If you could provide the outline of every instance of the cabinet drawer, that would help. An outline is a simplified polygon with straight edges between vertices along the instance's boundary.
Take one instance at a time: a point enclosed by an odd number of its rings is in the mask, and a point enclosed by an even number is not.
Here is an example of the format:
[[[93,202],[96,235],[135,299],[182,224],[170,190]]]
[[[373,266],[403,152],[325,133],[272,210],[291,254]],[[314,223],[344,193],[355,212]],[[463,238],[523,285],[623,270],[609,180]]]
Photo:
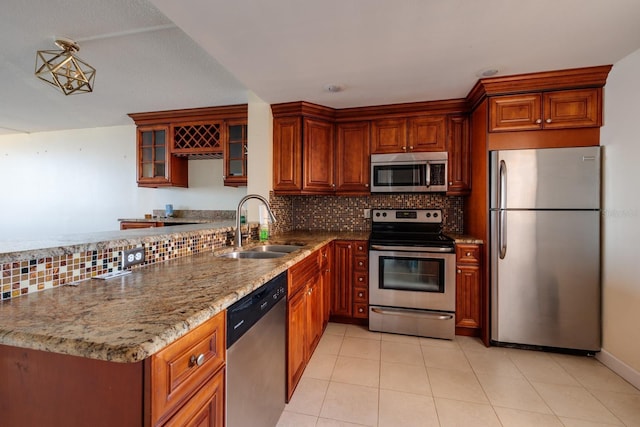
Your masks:
[[[354,303],[353,306],[353,317],[356,318],[367,318],[368,316],[368,305],[365,303]]]
[[[353,299],[354,303],[355,304],[359,303],[368,304],[368,289],[369,288],[356,286],[357,287],[354,287]]]
[[[224,398],[225,376],[225,370],[223,369],[212,378],[182,407],[178,411],[169,421],[162,425],[162,427],[203,426],[224,426],[224,415],[225,405]]]
[[[368,287],[368,272],[367,272],[358,271],[354,272],[354,286],[357,286]]]
[[[456,259],[457,263],[476,264],[480,262],[480,249],[479,245],[471,244],[456,244]]]
[[[164,349],[151,357],[150,397],[152,425],[154,425],[188,400],[225,362],[225,331],[226,311],[223,311]]]
[[[305,286],[307,282],[319,273],[319,257],[320,253],[316,251],[306,258],[288,269],[288,295],[291,296],[293,295]]]
[[[368,245],[367,241],[355,241],[354,244],[355,252],[354,250],[355,255],[363,255],[368,256]]]
[[[357,253],[354,257],[354,271],[359,272],[368,272],[368,257],[365,255],[357,255]]]

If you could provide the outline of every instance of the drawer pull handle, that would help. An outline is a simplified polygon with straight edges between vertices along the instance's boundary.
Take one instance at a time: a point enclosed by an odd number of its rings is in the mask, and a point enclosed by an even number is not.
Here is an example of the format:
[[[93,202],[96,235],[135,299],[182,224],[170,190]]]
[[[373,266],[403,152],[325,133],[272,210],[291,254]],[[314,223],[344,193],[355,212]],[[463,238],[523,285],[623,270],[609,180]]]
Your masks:
[[[364,297],[364,293],[362,292],[358,292],[358,296],[359,298],[363,298]]]
[[[203,354],[201,354],[196,357],[197,356],[193,355],[191,356],[189,362],[189,367],[197,366],[201,366],[204,363],[205,359],[205,355]]]
[[[468,257],[472,256],[471,255],[471,252],[466,252],[465,256],[466,255]]]

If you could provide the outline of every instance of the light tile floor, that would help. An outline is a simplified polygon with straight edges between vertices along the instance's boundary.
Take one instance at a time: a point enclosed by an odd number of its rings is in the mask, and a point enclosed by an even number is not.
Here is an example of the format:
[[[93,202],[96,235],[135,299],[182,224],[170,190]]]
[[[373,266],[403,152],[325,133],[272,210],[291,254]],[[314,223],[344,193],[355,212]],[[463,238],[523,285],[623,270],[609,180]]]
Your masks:
[[[546,427],[640,426],[640,392],[593,358],[493,347],[487,348],[476,338],[458,337],[453,341],[420,338],[371,332],[361,327],[330,322],[290,402],[286,407],[278,423],[279,427],[352,427],[365,426],[388,427],[437,426],[448,427],[519,426]]]

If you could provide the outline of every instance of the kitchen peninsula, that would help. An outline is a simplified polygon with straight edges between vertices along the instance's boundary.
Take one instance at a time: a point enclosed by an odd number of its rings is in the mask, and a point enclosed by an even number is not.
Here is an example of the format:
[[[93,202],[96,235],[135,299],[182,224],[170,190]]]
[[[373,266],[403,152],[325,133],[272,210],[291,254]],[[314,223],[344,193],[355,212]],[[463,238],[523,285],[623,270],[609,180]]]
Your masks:
[[[224,345],[224,309],[242,297],[308,256],[335,238],[366,238],[366,233],[291,233],[276,237],[273,242],[304,244],[300,250],[277,259],[230,259],[217,257],[215,252],[223,245],[200,244],[197,239],[212,235],[225,236],[234,229],[221,223],[221,228],[211,230],[210,225],[171,226],[169,234],[167,228],[113,232],[116,240],[85,243],[46,249],[32,248],[19,252],[3,254],[3,268],[26,261],[17,259],[26,254],[41,256],[45,260],[75,250],[108,250],[123,244],[140,244],[150,239],[178,244],[192,245],[198,252],[134,269],[132,274],[108,280],[89,280],[41,292],[35,292],[2,301],[0,311],[3,321],[0,327],[0,365],[7,374],[0,389],[4,422],[14,426],[17,421],[11,415],[29,413],[28,405],[38,401],[43,413],[55,414],[67,407],[63,420],[92,419],[96,418],[108,425],[129,425],[132,418],[142,422],[142,414],[147,414],[150,396],[156,388],[149,385],[153,356],[201,330],[200,326],[209,325],[221,318],[222,322],[210,337],[211,346]],[[26,386],[21,390],[17,384],[36,384],[41,379],[55,385],[46,389]],[[28,399],[15,399],[17,391],[30,394]],[[83,411],[75,411],[76,402],[81,399]],[[209,351],[221,355],[224,364],[224,346],[222,351]]]

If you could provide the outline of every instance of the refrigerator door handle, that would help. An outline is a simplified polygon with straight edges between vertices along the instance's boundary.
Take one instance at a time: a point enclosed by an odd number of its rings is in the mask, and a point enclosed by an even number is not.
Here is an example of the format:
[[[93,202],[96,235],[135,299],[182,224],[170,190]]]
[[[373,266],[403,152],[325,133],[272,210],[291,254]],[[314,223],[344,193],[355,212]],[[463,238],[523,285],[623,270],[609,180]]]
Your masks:
[[[500,259],[505,259],[507,249],[506,238],[506,205],[507,207],[506,200],[507,169],[505,161],[501,159],[499,169],[499,177],[498,196],[499,204],[498,227],[498,232],[499,254]]]
[[[427,161],[426,168],[426,187],[430,187],[431,183],[431,168],[429,163]]]

